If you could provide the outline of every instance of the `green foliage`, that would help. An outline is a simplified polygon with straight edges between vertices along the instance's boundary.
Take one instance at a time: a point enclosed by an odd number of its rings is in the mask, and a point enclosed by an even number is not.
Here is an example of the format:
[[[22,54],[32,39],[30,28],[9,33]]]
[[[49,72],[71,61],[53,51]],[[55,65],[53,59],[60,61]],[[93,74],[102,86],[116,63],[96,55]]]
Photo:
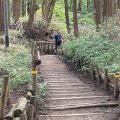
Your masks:
[[[98,37],[94,36],[96,37],[92,37],[89,39],[84,38],[82,39],[73,41],[65,43],[65,45],[63,47],[64,52],[65,52],[68,57],[72,57],[73,59],[73,61],[77,61],[81,58],[83,58],[89,62],[95,62],[93,63],[100,65],[98,66],[102,68],[106,67],[109,68],[109,72],[116,72],[120,70],[120,41],[119,43],[116,41],[112,41],[106,38],[106,39],[102,37]]]
[[[120,30],[120,25],[119,21],[120,17],[120,11],[117,11],[117,15],[113,18],[111,18],[105,22],[100,26],[100,30],[99,32],[95,32],[94,26],[93,29],[89,24],[89,27],[85,26],[81,28],[81,38],[77,40],[74,40],[70,42],[65,43],[63,47],[63,49],[65,53],[68,57],[72,57],[73,59],[73,61],[77,61],[81,58],[88,62],[95,62],[93,63],[98,64],[99,67],[104,68],[108,68],[110,73],[120,72],[120,34],[119,36]]]
[[[90,18],[81,18],[81,19],[77,21],[80,23],[86,23],[94,25],[92,24],[94,24],[94,20]]]
[[[41,83],[42,84],[38,84],[38,85],[37,98],[43,98],[41,97],[46,96],[46,85]]]
[[[65,22],[65,12],[64,5],[64,1],[63,0],[61,1],[56,2],[54,9],[53,18],[54,19],[58,21]]]
[[[27,47],[27,50],[24,46],[14,45],[11,44],[9,48],[5,48],[2,46],[0,46],[0,50],[2,55],[3,55],[2,59],[0,59],[0,65],[2,69],[3,67],[3,69],[8,71],[9,73],[11,85],[12,88],[16,87],[20,84],[27,82],[31,79],[30,66],[30,51]]]

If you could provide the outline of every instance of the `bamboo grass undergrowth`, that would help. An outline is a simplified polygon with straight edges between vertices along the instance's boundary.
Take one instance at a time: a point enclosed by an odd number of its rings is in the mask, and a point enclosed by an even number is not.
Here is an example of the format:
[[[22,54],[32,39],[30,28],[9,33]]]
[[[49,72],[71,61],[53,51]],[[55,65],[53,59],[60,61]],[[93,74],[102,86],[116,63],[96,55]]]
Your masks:
[[[25,47],[26,46],[20,45],[15,45],[11,44],[9,48],[5,48],[4,46],[0,46],[0,49],[2,56],[0,60],[0,67],[3,68],[3,69],[8,71],[10,79],[11,84],[11,88],[15,88],[19,85],[23,83],[27,82],[31,80],[31,69],[30,64],[31,56],[30,49]]]

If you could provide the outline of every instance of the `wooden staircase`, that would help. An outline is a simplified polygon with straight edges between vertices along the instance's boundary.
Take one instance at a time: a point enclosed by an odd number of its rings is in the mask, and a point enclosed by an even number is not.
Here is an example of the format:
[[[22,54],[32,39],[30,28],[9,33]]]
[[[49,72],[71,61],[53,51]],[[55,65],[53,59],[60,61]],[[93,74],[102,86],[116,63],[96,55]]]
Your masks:
[[[44,106],[44,110],[43,114],[38,115],[38,120],[119,120],[119,113],[118,102],[113,96],[113,95],[106,92],[99,87],[95,86],[90,83],[92,83],[91,79],[85,80],[81,78],[75,74],[71,71],[70,71],[68,66],[56,56],[54,55],[42,55],[41,58],[42,63],[40,68],[44,82],[46,83],[47,95],[46,102]]]

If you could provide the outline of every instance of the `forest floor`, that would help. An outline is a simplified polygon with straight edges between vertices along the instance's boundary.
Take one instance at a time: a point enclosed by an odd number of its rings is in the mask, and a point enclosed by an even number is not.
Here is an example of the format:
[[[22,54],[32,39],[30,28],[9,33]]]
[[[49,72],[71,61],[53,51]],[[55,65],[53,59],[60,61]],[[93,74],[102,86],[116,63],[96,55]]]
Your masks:
[[[119,116],[120,114],[118,106],[118,100],[113,97],[113,91],[111,90],[107,91],[103,89],[105,87],[101,84],[98,84],[97,81],[92,81],[89,75],[85,72],[75,71],[72,67],[67,65],[61,60],[56,56],[52,55],[43,55],[42,57],[41,55],[42,65],[41,63],[40,69],[43,79],[43,81],[46,85],[47,95],[45,101],[45,102],[42,107],[42,111],[38,109],[38,117],[37,115],[38,120],[119,120]]]

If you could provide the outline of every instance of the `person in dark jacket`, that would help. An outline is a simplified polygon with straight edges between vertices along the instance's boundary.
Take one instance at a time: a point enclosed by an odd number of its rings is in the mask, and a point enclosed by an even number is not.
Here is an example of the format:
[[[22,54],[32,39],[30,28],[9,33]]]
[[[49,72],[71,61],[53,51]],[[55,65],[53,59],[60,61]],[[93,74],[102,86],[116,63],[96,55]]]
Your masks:
[[[55,39],[55,50],[59,49],[57,48],[60,47],[63,42],[63,39],[61,34],[60,33],[59,31],[54,37]]]

